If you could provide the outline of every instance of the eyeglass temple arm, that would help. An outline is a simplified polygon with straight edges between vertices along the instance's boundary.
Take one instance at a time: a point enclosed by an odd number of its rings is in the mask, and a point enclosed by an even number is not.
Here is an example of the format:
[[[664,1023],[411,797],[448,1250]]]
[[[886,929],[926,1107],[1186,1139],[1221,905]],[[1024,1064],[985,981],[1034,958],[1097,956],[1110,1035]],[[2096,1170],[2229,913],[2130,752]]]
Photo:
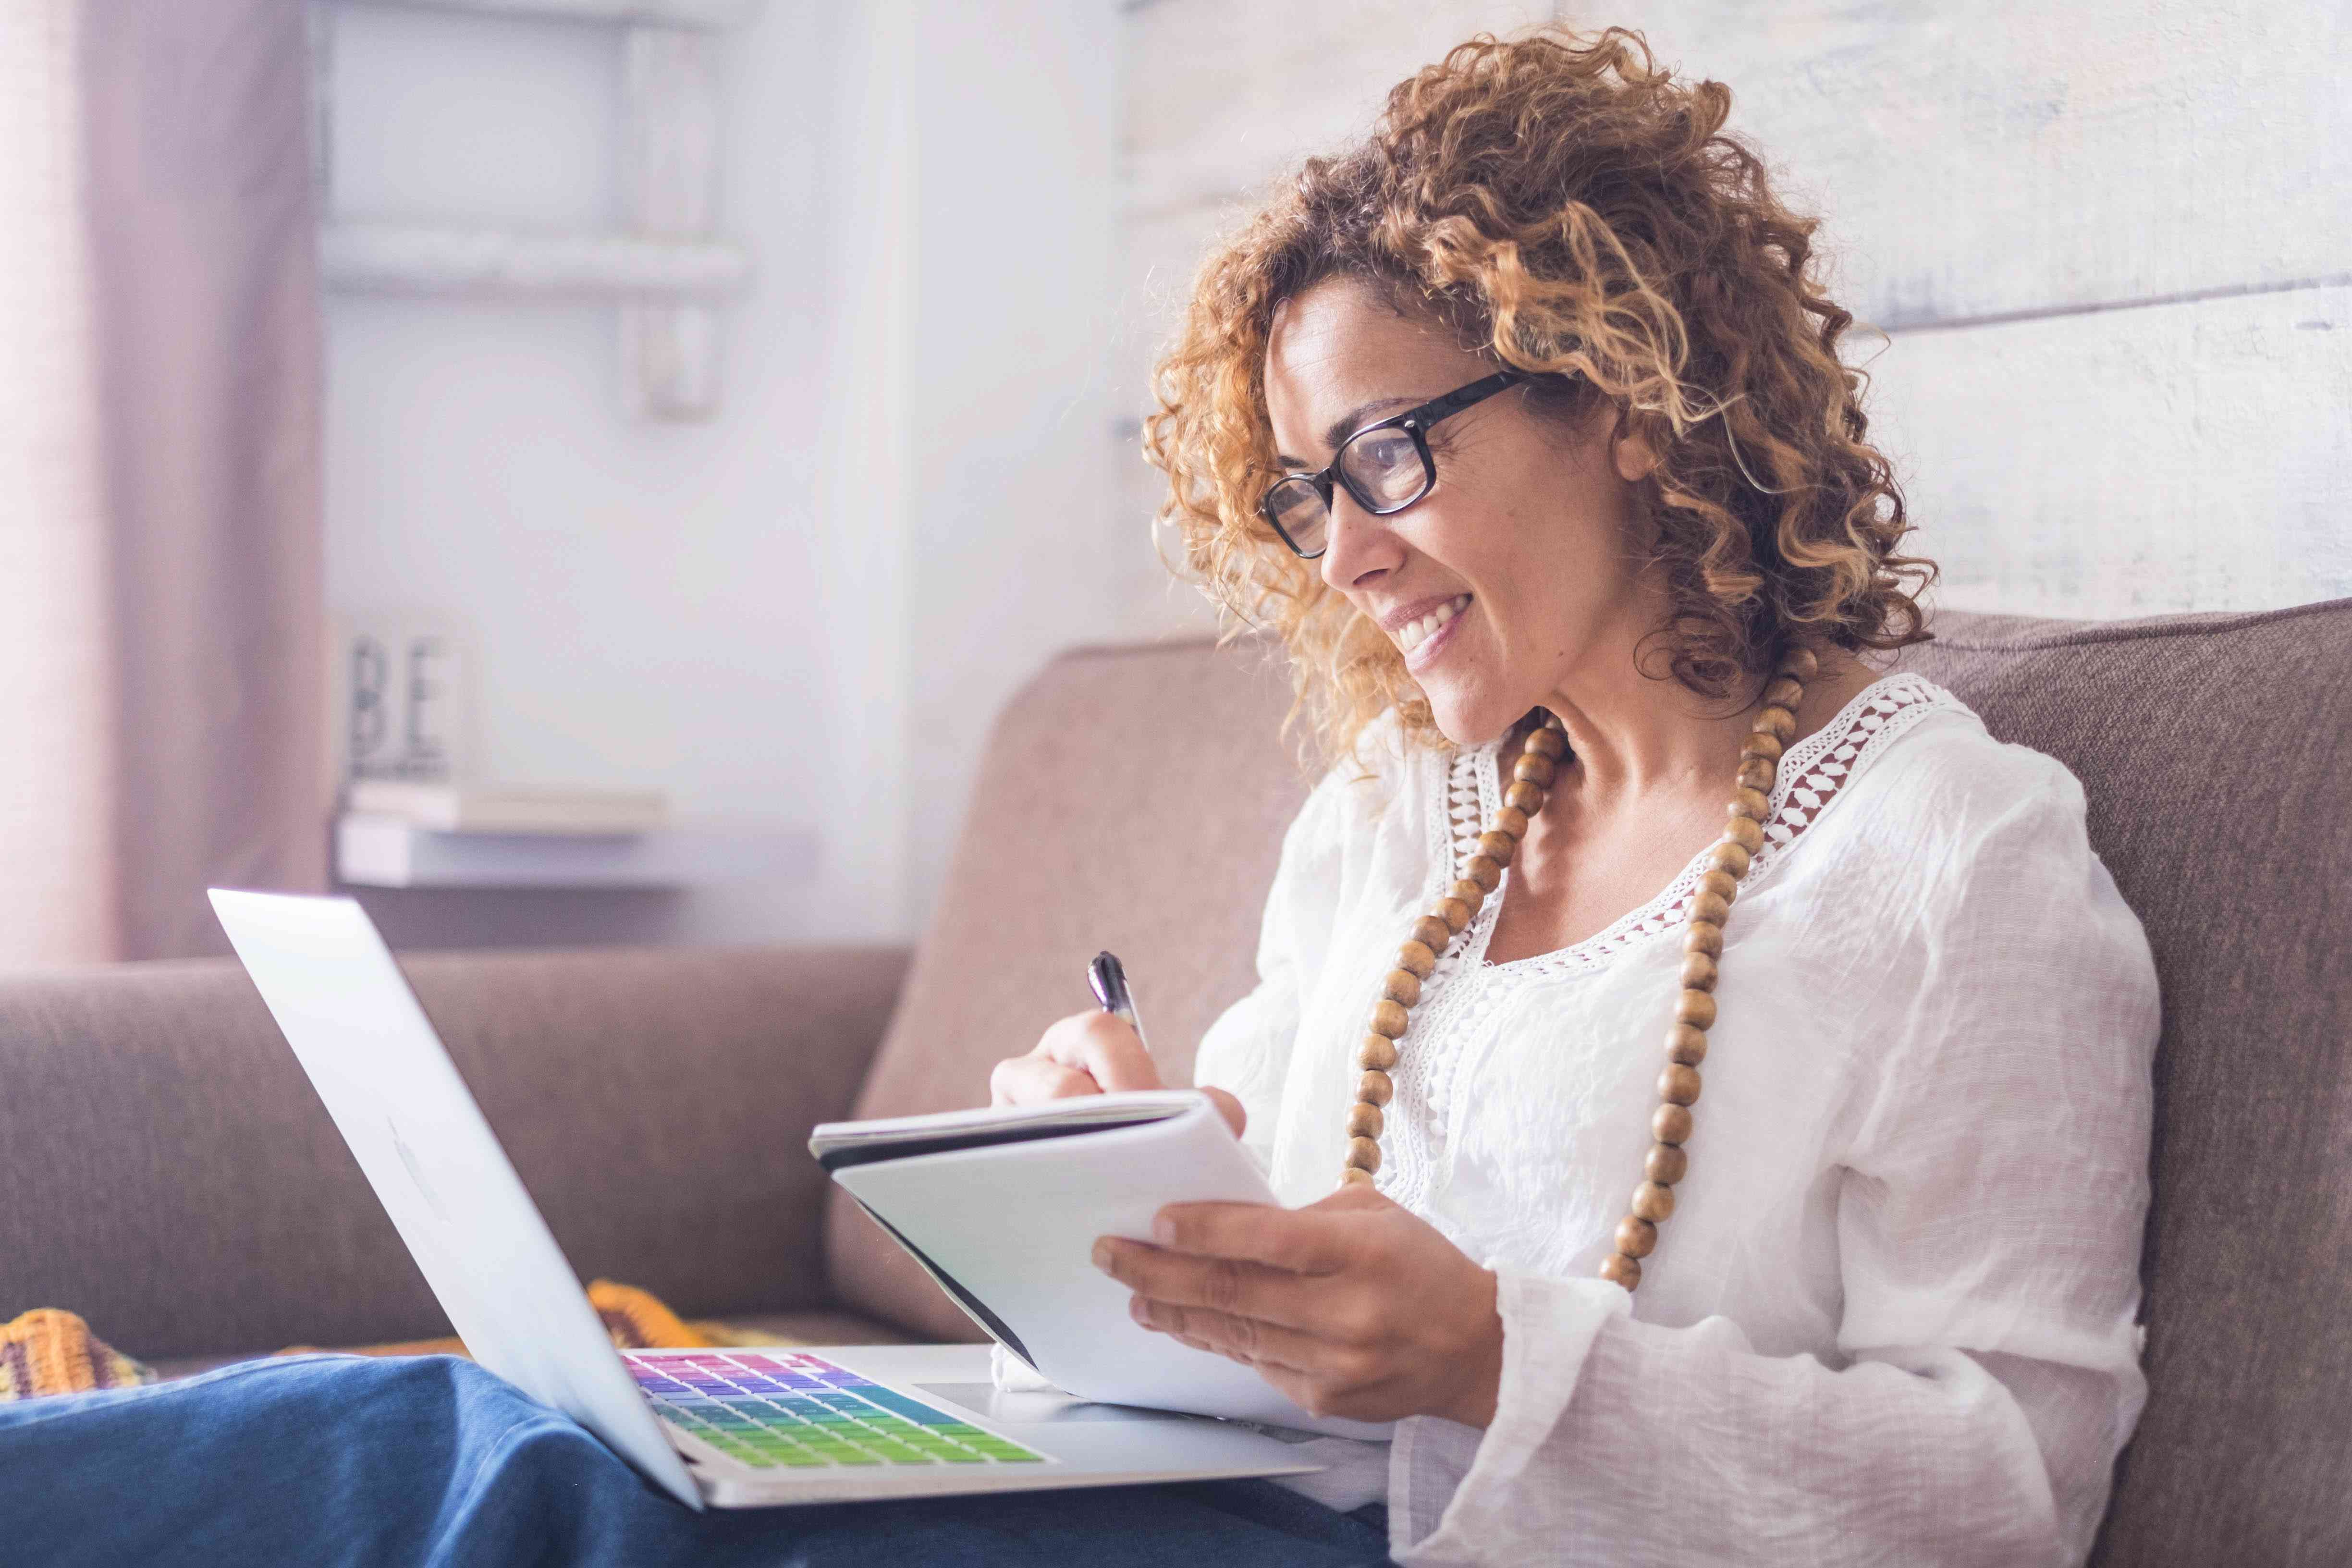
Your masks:
[[[1425,428],[1518,382],[1531,379],[1529,373],[1515,369],[1507,369],[1460,388],[1413,411],[1406,418]]]

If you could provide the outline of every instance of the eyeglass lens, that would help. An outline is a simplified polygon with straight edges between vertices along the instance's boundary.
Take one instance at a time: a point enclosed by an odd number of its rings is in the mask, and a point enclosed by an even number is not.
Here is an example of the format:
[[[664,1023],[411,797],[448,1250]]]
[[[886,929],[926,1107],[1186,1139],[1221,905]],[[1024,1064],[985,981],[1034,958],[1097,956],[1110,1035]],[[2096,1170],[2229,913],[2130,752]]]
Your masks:
[[[1360,503],[1377,516],[1397,511],[1417,500],[1430,487],[1433,479],[1410,431],[1391,427],[1367,431],[1344,445],[1335,459],[1336,474]],[[1295,550],[1303,554],[1317,554],[1326,547],[1330,508],[1313,482],[1300,476],[1279,482],[1269,494],[1266,509]]]

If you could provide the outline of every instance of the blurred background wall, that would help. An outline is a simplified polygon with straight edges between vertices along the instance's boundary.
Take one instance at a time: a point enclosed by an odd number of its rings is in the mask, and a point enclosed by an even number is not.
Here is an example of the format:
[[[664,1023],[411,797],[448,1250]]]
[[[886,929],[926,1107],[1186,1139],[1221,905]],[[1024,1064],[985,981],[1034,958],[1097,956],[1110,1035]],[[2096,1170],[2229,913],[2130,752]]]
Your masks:
[[[994,711],[1054,651],[1082,643],[1205,635],[1206,609],[1159,570],[1147,528],[1160,481],[1137,449],[1150,363],[1204,250],[1293,160],[1366,130],[1390,86],[1472,33],[1550,20],[1643,28],[1663,64],[1731,86],[1731,122],[1812,212],[1835,295],[1861,319],[1844,347],[1874,380],[1868,405],[1951,605],[2085,616],[2269,606],[2352,592],[2352,100],[2335,79],[2352,24],[2339,0],[1994,0],[1994,4],[1485,0],[313,0],[317,206],[328,237],[355,225],[425,221],[545,233],[609,231],[629,216],[632,80],[622,18],[717,16],[709,226],[750,258],[749,280],[715,307],[717,399],[705,419],[636,419],[612,299],[515,292],[431,297],[352,286],[329,252],[323,312],[324,603],[340,618],[423,616],[473,640],[481,772],[501,781],[662,790],[680,820],[723,829],[741,850],[727,872],[658,892],[376,889],[363,894],[401,946],[901,938],[926,916]],[[47,94],[72,44],[73,0],[37,0],[8,63],[26,65],[16,202],[58,232],[9,294],[0,341],[54,348],[75,303],[48,288],[74,273],[68,99]],[[24,702],[58,746],[96,746],[71,698],[109,679],[103,650],[65,610],[15,626],[50,664]],[[74,363],[16,386],[6,471],[75,495]],[[54,787],[14,828],[68,883],[111,809]],[[0,543],[60,581],[88,578],[100,556],[69,534],[19,530]],[[149,60],[184,110],[237,62]],[[137,948],[42,931],[47,953]]]
[[[1155,563],[1146,531],[1160,478],[1137,454],[1149,365],[1203,249],[1295,158],[1362,132],[1389,86],[1474,32],[1550,20],[1643,28],[1662,62],[1732,86],[1733,121],[1812,211],[1874,388],[1874,432],[1896,462],[1948,604],[2086,616],[2270,605],[2352,592],[2352,114],[2327,63],[2345,58],[2347,14],[2331,0],[2080,0],[2067,6],[1638,1],[1612,8],[1517,0],[1256,4],[1250,0],[875,0],[838,7],[772,0],[725,47],[722,223],[757,255],[756,283],[726,314],[722,406],[707,426],[642,426],[621,416],[609,307],[330,300],[328,529],[331,605],[417,605],[459,614],[480,628],[488,754],[499,775],[664,787],[682,814],[814,838],[809,868],[668,894],[373,893],[379,915],[411,942],[906,935],[926,912],[993,710],[1054,649],[1092,641],[1201,634],[1211,620]],[[616,76],[610,30],[335,4],[331,210],[587,225],[611,217]]]
[[[610,303],[329,295],[328,529],[330,606],[351,615],[414,610],[453,616],[478,639],[487,771],[504,780],[665,789],[679,818],[780,845],[777,869],[665,893],[399,889],[363,894],[397,942],[733,941],[906,935],[945,861],[975,755],[1004,695],[1057,647],[1153,632],[1134,613],[1160,595],[1140,531],[1118,526],[1108,447],[1109,289],[1118,200],[1120,15],[1108,3],[769,4],[721,37],[719,226],[755,258],[751,287],[721,310],[720,401],[706,423],[649,424],[625,416]],[[614,27],[350,4],[324,6],[330,221],[434,217],[573,231],[613,226],[621,82]]]

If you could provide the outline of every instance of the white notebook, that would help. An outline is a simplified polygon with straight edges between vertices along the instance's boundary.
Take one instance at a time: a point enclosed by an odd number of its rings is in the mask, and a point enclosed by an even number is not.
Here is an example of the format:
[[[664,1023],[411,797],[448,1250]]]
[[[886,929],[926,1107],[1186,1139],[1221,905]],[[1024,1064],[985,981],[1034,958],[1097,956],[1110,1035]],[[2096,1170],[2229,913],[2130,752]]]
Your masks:
[[[1153,1215],[1165,1204],[1197,1200],[1275,1204],[1273,1193],[1210,1099],[1195,1090],[1153,1090],[1081,1097],[1034,1107],[982,1110],[816,1127],[808,1146],[831,1173],[991,1335],[1060,1389],[1087,1400],[1158,1407],[1360,1438],[1387,1439],[1391,1425],[1310,1415],[1246,1366],[1139,1327],[1128,1313],[1129,1289],[1093,1266],[1093,1242],[1106,1234],[1149,1241]]]

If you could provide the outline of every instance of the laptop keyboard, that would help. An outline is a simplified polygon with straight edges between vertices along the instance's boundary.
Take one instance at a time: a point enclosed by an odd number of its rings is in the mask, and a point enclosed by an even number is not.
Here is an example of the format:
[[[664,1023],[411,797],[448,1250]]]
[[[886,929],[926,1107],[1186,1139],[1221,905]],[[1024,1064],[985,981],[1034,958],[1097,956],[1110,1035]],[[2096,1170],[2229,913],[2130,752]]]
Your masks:
[[[789,1352],[698,1352],[682,1353],[632,1353],[626,1358],[637,1384],[662,1417],[742,1464],[760,1469],[890,1466],[1024,1464],[1045,1463],[1045,1456],[813,1355]]]

